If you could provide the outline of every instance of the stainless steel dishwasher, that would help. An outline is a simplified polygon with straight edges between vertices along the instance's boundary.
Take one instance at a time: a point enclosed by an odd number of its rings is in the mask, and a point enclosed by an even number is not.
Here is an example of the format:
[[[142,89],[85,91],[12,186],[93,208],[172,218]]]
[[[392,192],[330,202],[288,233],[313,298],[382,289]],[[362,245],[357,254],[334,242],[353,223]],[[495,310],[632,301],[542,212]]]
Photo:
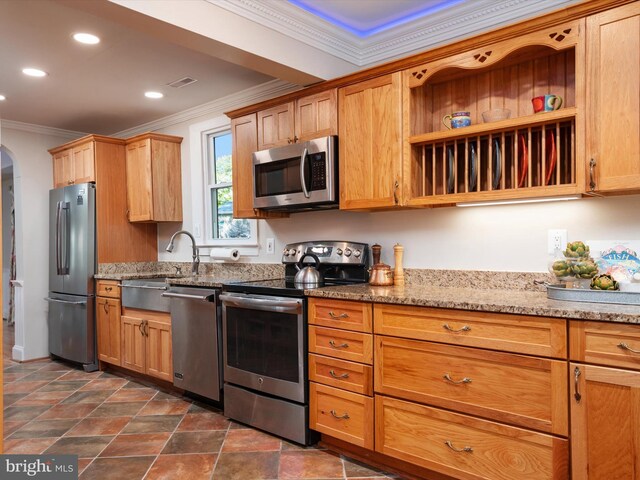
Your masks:
[[[174,378],[172,383],[177,387],[212,400],[221,401],[221,393],[223,385],[220,354],[222,349],[220,304],[218,298],[220,290],[207,288],[171,286],[161,295],[169,299],[172,327],[172,343]]]

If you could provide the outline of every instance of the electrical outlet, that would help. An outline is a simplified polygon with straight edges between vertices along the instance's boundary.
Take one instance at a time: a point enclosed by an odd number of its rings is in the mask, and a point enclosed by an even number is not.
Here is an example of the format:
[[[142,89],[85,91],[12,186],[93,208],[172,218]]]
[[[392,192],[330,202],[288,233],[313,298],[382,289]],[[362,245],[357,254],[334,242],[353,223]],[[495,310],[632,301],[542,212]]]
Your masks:
[[[274,238],[267,238],[266,241],[266,253],[269,254],[273,254],[275,251],[275,243]]]
[[[557,250],[563,251],[566,247],[567,241],[567,229],[559,229],[557,230],[548,230],[548,253],[552,255]]]

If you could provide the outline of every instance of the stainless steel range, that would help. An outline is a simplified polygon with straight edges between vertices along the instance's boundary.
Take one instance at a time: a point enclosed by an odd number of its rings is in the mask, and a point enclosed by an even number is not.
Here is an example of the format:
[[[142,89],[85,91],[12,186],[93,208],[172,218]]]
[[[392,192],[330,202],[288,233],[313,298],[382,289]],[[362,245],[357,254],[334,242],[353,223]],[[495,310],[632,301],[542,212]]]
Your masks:
[[[303,290],[328,286],[361,283],[368,281],[369,249],[367,244],[341,241],[317,241],[286,245],[281,262],[285,263],[285,278],[228,284],[223,286],[222,303],[223,331],[225,416],[270,432],[302,444],[309,444],[314,440],[308,427],[307,336],[307,303]],[[296,284],[294,280],[299,269],[307,265],[307,260],[319,270],[325,282],[317,286]]]

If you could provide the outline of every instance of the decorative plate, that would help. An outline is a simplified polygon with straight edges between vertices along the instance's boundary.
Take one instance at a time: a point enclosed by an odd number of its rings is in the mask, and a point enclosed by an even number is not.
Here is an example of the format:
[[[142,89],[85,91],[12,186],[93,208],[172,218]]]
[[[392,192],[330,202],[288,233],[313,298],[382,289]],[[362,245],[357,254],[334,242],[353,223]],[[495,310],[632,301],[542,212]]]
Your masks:
[[[553,130],[547,130],[546,135],[546,176],[545,185],[548,185],[553,175],[557,160],[557,151],[555,145],[555,135]]]
[[[453,193],[454,189],[455,180],[454,169],[454,155],[452,147],[447,147],[448,158],[447,169],[447,193]]]
[[[473,143],[470,143],[469,145],[471,153],[470,160],[469,177],[468,181],[469,187],[469,191],[473,191],[475,189],[477,173],[477,161],[476,157],[475,150]]]
[[[498,139],[494,139],[493,158],[493,183],[492,188],[495,190],[499,188],[501,175],[501,156],[500,143]]]
[[[518,183],[518,187],[522,188],[526,179],[528,168],[528,154],[527,150],[526,141],[524,135],[520,134],[519,137],[520,141],[519,158],[519,167],[520,177]]]

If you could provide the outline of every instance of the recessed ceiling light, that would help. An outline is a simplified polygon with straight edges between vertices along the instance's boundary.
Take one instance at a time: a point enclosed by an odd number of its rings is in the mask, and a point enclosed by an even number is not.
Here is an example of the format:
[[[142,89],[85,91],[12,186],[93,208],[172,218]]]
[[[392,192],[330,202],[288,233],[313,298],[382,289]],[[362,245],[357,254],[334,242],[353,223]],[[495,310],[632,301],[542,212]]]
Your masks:
[[[162,93],[153,91],[147,91],[146,93],[145,91],[145,96],[148,98],[157,99],[162,98],[165,96]]]
[[[39,69],[33,68],[25,68],[21,71],[26,75],[36,77],[43,77],[47,75],[47,73]]]
[[[5,96],[0,94],[0,101],[2,101],[6,100],[6,97]]]
[[[88,44],[96,44],[100,42],[100,38],[92,34],[86,33],[77,33],[73,35],[73,38],[77,41],[81,43]]]

